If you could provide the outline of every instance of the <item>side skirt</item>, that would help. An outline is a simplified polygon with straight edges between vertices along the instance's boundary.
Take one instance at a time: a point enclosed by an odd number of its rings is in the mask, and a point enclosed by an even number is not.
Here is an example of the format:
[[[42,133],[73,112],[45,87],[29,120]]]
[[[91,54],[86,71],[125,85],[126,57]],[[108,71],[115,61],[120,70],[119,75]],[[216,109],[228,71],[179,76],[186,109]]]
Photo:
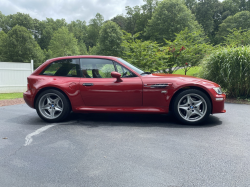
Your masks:
[[[168,113],[168,109],[165,107],[116,107],[104,106],[106,107],[98,106],[84,106],[82,107],[76,107],[74,111],[75,112],[110,112],[127,113]]]

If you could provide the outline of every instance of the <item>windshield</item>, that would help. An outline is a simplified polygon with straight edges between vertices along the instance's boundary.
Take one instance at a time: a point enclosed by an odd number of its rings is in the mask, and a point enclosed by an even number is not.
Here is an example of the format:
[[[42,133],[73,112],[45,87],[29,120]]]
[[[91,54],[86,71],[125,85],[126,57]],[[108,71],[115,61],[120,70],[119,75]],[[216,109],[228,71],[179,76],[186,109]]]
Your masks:
[[[133,70],[139,74],[141,74],[145,72],[141,70],[131,64],[120,58],[117,59],[124,64],[129,67]]]

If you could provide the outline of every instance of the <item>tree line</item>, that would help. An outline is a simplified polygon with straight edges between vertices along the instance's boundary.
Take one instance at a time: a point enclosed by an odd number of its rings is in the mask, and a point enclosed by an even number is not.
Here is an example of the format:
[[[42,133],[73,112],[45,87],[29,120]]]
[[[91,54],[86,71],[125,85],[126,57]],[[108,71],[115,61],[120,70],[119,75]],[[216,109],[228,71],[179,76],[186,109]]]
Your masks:
[[[57,19],[47,18],[43,20],[34,19],[27,14],[22,13],[18,13],[11,15],[4,15],[0,12],[0,57],[0,61],[10,61],[29,62],[33,59],[36,67],[46,60],[54,57],[74,55],[84,55],[88,54],[120,56],[132,63],[145,70],[152,72],[158,71],[172,73],[175,67],[180,66],[185,67],[185,73],[192,66],[197,65],[201,59],[218,46],[227,45],[249,45],[250,15],[250,0],[225,0],[223,1],[215,0],[144,0],[144,5],[132,7],[126,6],[126,15],[118,15],[109,20],[105,21],[103,16],[99,13],[87,23],[83,20],[78,20],[67,23],[65,19]]]

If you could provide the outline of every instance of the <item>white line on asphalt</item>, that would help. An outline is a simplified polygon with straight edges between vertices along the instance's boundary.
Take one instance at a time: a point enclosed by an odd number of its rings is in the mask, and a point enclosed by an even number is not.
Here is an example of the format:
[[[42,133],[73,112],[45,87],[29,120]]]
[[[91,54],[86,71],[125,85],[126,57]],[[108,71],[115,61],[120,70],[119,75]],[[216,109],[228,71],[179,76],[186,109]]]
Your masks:
[[[30,145],[33,140],[32,137],[37,135],[41,133],[42,132],[43,132],[52,127],[56,125],[55,124],[53,125],[48,125],[38,129],[34,132],[30,134],[28,134],[25,138],[26,141],[25,142],[24,146],[26,146]]]
[[[77,121],[72,121],[70,122],[55,123],[52,125],[48,125],[38,129],[34,132],[30,134],[29,134],[25,137],[25,141],[26,139],[24,146],[26,146],[30,145],[33,140],[32,137],[41,133],[42,132],[43,132],[52,127],[56,125],[62,125],[66,124],[66,125],[74,123],[77,123]]]

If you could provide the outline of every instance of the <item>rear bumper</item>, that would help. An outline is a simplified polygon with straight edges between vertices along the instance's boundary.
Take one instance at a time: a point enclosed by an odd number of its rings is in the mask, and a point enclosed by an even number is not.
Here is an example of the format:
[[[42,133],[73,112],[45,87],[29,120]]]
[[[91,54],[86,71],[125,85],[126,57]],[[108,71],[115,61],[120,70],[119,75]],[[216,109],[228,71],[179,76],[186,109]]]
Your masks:
[[[26,103],[29,107],[34,108],[34,99],[33,95],[29,89],[28,91],[27,91],[23,93],[23,97]]]
[[[225,113],[226,111],[224,107],[224,102],[225,104],[226,95],[224,94],[220,94],[222,95],[216,95],[212,100],[213,107],[212,114],[217,113]]]

